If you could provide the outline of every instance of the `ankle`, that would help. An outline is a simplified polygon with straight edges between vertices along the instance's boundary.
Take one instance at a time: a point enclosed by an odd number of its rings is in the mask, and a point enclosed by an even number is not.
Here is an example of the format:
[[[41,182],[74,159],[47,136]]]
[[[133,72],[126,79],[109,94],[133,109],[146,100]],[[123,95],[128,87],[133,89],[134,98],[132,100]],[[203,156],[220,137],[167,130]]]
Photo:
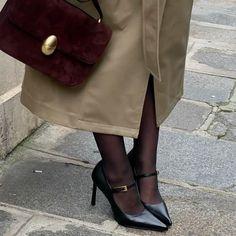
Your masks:
[[[150,162],[148,163],[144,161],[140,161],[136,160],[135,165],[135,171],[137,175],[145,174],[145,173],[147,174],[152,173],[156,171],[156,162]]]
[[[114,187],[116,186],[123,185],[128,185],[135,181],[134,180],[131,169],[129,168],[121,168],[117,170],[110,170],[112,169],[105,170],[104,169],[106,177],[110,185]]]

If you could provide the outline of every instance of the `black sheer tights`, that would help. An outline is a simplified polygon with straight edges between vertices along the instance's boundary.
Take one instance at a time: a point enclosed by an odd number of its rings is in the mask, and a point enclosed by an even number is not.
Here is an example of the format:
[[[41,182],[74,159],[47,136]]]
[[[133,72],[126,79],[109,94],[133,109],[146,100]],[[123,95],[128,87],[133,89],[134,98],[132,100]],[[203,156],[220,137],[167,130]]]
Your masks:
[[[143,110],[138,138],[134,140],[134,148],[136,155],[135,162],[135,166],[137,173],[150,173],[156,170],[156,151],[158,139],[158,133],[159,129],[156,127],[155,120],[154,100],[153,87],[152,89],[153,83],[151,76],[149,80],[147,91],[145,98]],[[131,167],[128,160],[126,153],[123,136],[98,133],[93,132],[94,137],[103,161],[105,174],[109,184],[113,187],[132,184],[134,180]],[[150,203],[156,203],[160,201],[160,195],[157,186],[157,179],[154,175],[154,177],[141,178],[138,182],[140,189],[140,196],[137,188],[131,188],[126,192],[115,193],[113,196],[118,205],[124,212],[132,214],[140,212],[144,209],[140,199],[141,196],[142,201]]]
[[[146,97],[143,109],[142,117],[140,127],[139,135],[137,139],[133,139],[134,146],[135,160],[135,169],[138,175],[141,174],[146,174],[155,172],[156,168],[156,159],[157,149],[159,134],[159,127],[156,126],[155,107],[154,100],[153,79],[152,77],[149,81]],[[157,177],[152,175],[151,177],[147,177],[138,179],[138,182],[140,191],[140,195],[143,202],[148,203],[159,203],[162,199],[158,188]]]
[[[95,139],[102,157],[104,165],[104,170],[107,180],[112,187],[116,187],[124,185],[131,185],[134,181],[131,167],[127,158],[124,143],[123,136],[113,135],[106,134],[94,133]],[[126,192],[122,192],[113,194],[114,199],[120,208],[126,213],[131,214],[135,214],[140,212],[144,209],[142,205],[139,197],[138,192],[136,187],[132,187]]]

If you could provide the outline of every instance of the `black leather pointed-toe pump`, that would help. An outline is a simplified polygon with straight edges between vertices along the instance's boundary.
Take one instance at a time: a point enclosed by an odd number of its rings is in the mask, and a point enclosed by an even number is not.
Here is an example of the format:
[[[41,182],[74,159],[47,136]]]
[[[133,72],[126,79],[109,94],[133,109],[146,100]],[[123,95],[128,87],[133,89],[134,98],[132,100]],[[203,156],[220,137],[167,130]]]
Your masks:
[[[94,206],[96,202],[96,191],[97,187],[102,191],[110,203],[113,213],[114,218],[121,226],[136,228],[141,229],[145,229],[159,231],[164,231],[168,229],[168,227],[145,208],[141,213],[137,214],[127,214],[122,211],[118,206],[114,200],[113,195],[115,193],[128,191],[131,187],[137,187],[136,182],[129,185],[120,186],[112,188],[107,181],[103,170],[102,161],[100,161],[94,168],[92,173],[93,187],[93,191],[91,203]]]
[[[145,203],[142,201],[143,204],[148,211],[149,211],[165,224],[169,227],[172,225],[172,222],[168,212],[168,210],[165,202],[162,198],[162,200],[160,203],[152,204]],[[146,174],[138,175],[136,174],[134,164],[134,157],[135,159],[133,148],[127,155],[128,157],[133,170],[134,176],[135,179],[137,180],[141,178],[153,176],[157,176],[159,173],[159,171],[154,171],[156,172]]]

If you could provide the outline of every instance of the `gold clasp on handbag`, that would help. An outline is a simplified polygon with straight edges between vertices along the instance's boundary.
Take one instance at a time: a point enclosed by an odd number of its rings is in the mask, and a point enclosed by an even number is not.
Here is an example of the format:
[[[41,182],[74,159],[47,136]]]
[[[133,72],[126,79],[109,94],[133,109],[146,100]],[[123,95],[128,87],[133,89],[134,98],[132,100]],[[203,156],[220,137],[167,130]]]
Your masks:
[[[49,55],[53,54],[53,53],[55,50],[57,46],[57,41],[58,43],[57,37],[55,35],[51,35],[45,39],[42,45],[41,50],[44,55]]]

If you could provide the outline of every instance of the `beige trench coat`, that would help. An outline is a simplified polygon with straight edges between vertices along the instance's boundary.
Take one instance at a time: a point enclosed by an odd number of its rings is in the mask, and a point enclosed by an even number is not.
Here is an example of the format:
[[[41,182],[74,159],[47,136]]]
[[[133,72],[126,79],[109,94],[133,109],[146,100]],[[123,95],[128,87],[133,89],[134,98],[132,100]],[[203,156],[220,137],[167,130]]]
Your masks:
[[[183,94],[183,84],[186,54],[189,32],[189,26],[193,1],[188,0],[100,0],[104,15],[104,21],[112,27],[113,35],[108,47],[101,60],[88,79],[82,86],[72,88],[63,86],[53,79],[26,65],[24,79],[22,84],[21,103],[37,116],[50,122],[77,129],[95,132],[120,135],[137,138],[139,131],[144,100],[150,73],[153,75],[155,100],[156,123],[157,127],[165,120]],[[95,17],[96,13],[91,2],[78,4],[79,6]]]

